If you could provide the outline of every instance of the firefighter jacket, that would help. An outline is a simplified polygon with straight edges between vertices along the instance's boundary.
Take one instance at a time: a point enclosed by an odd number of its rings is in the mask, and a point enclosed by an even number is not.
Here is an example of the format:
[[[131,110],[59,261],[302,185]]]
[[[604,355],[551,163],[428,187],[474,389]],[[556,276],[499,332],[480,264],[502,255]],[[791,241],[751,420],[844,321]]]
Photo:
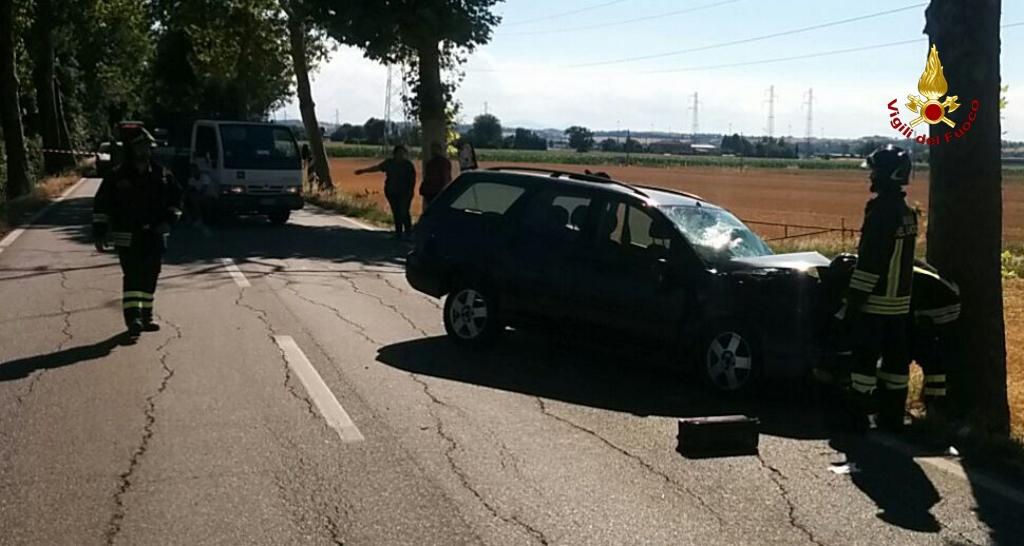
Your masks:
[[[862,312],[877,315],[907,315],[910,310],[915,245],[917,232],[917,214],[906,205],[904,192],[884,192],[867,203],[858,251],[858,260],[850,281],[848,296],[849,302]]]
[[[182,190],[170,172],[155,164],[145,173],[139,173],[131,164],[123,164],[102,181],[94,200],[93,221],[94,236],[98,239],[109,238],[117,249],[142,248],[155,242],[163,245],[163,236],[167,233],[169,225],[177,221],[181,214]]]
[[[913,272],[911,309],[916,327],[923,328],[939,327],[956,321],[959,317],[961,308],[960,301],[960,290],[956,283],[942,278],[934,269],[922,262],[918,262],[913,268]]]

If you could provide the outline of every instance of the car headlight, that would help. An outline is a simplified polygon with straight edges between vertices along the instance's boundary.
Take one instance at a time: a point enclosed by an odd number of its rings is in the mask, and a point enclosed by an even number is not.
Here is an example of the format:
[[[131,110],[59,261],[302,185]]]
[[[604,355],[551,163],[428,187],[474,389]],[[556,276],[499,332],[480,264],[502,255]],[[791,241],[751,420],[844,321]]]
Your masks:
[[[227,194],[241,194],[245,192],[245,186],[230,186],[226,188],[222,189],[222,193]]]
[[[288,193],[293,194],[297,194],[301,192],[301,188],[298,186],[289,186],[285,188],[285,192]]]

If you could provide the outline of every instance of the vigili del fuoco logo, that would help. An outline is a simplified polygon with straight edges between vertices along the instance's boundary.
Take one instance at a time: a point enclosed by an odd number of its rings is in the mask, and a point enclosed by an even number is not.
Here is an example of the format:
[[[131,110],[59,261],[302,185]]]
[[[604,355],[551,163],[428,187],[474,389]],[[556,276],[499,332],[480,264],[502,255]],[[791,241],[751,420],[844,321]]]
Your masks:
[[[916,117],[908,123],[904,123],[900,117],[900,110],[896,105],[899,99],[893,99],[888,105],[890,125],[905,137],[915,139],[918,143],[932,146],[951,142],[967,134],[975,121],[980,104],[977,100],[971,100],[969,112],[965,121],[959,125],[948,115],[960,108],[959,97],[948,93],[948,84],[944,76],[943,68],[936,45],[932,45],[928,57],[925,69],[918,82],[919,95],[908,95],[908,101],[905,105]],[[923,122],[929,126],[943,124],[950,129],[940,136],[930,137],[926,129],[919,134],[914,129]]]

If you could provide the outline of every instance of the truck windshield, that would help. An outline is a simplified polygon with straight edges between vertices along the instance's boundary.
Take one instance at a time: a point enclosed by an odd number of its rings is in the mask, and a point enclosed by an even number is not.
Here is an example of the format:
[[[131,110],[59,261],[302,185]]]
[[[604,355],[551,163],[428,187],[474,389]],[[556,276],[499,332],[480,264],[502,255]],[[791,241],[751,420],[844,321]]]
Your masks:
[[[282,126],[237,124],[220,125],[220,131],[224,154],[224,167],[230,169],[301,170],[301,160],[298,148],[290,129]]]
[[[676,226],[705,261],[715,263],[741,257],[753,257],[771,255],[772,251],[762,240],[737,218],[724,209],[701,206],[667,206],[660,208]]]

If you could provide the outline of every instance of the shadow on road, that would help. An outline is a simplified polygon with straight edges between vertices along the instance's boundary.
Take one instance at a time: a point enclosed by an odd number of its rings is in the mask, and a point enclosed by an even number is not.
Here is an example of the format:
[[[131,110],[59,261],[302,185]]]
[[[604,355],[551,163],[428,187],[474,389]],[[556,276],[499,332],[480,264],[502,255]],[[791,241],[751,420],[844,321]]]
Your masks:
[[[519,331],[508,331],[491,351],[472,351],[457,346],[444,337],[432,337],[393,344],[379,348],[377,361],[404,371],[584,406],[638,415],[676,418],[740,413],[760,418],[764,434],[796,439],[827,439],[840,454],[835,463],[852,463],[860,470],[850,476],[853,483],[879,507],[878,518],[891,525],[918,532],[938,533],[942,527],[930,511],[942,497],[913,457],[861,437],[839,436],[825,427],[814,397],[794,386],[770,385],[767,394],[755,398],[729,399],[706,391],[694,377],[655,363],[658,357],[595,342],[576,342]],[[1024,536],[1024,522],[1012,517],[1014,506],[976,491],[980,519],[990,526],[992,539]]]
[[[35,371],[59,368],[106,357],[118,346],[126,344],[125,335],[119,334],[94,344],[69,348],[58,352],[15,360],[0,364],[0,381],[12,381],[26,378]]]

